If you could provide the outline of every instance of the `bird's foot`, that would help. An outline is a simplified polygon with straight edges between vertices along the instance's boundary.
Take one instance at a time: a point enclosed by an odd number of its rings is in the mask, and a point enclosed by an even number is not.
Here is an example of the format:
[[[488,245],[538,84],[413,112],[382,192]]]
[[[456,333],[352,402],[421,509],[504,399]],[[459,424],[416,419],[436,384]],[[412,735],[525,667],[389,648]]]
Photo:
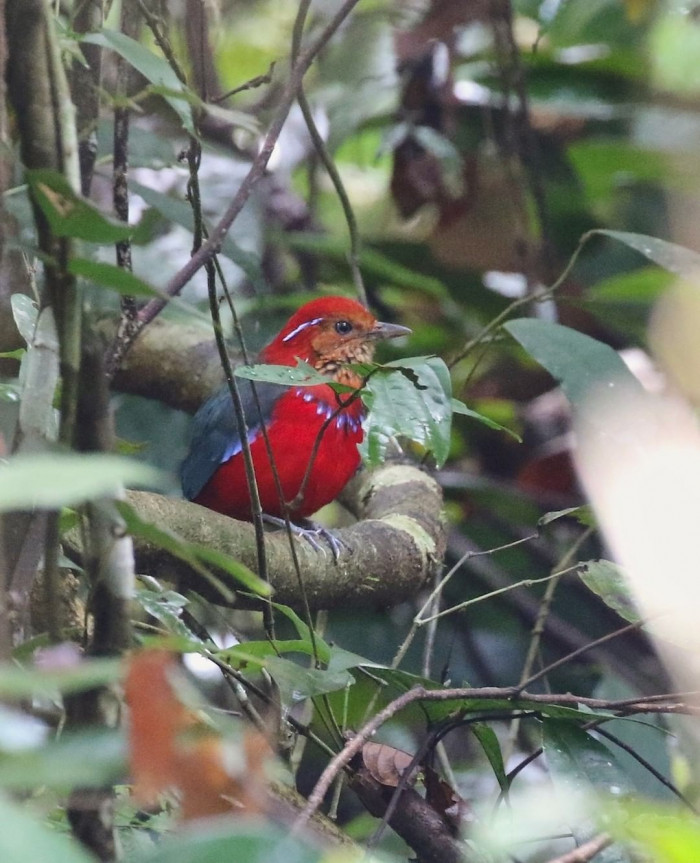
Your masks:
[[[331,549],[334,561],[338,562],[341,550],[348,546],[332,532],[326,528],[308,519],[303,519],[303,526],[289,521],[290,529],[294,535],[306,539],[315,550],[325,553],[325,548],[317,542],[319,537],[323,538]],[[263,515],[263,521],[281,528],[285,528],[287,523],[284,519],[268,515]]]

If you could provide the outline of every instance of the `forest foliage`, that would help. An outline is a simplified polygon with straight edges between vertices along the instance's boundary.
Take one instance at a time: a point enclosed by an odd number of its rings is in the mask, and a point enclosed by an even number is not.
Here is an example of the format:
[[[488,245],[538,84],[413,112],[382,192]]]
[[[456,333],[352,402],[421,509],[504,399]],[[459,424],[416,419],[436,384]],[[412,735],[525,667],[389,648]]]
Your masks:
[[[0,281],[0,855],[4,861],[327,861],[338,859],[560,863],[695,863],[700,857],[694,547],[700,483],[698,348],[698,9],[675,0],[485,0],[481,2],[113,0],[3,0],[5,97],[0,113],[2,208]],[[367,418],[361,474],[320,517],[342,542],[340,558],[289,535],[234,521],[181,500],[178,477],[193,412],[222,380],[310,384],[317,371],[256,365],[255,354],[298,306],[320,293],[354,296],[413,331],[361,371]]]

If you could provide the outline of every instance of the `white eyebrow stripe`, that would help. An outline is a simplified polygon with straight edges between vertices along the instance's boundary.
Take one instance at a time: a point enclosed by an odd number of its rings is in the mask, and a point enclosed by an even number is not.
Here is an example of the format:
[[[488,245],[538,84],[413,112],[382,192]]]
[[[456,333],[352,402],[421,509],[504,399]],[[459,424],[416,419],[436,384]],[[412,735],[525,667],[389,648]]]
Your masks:
[[[305,322],[301,324],[292,331],[285,336],[281,341],[286,342],[297,336],[296,335],[300,332],[309,327],[319,323],[324,319],[321,317]]]

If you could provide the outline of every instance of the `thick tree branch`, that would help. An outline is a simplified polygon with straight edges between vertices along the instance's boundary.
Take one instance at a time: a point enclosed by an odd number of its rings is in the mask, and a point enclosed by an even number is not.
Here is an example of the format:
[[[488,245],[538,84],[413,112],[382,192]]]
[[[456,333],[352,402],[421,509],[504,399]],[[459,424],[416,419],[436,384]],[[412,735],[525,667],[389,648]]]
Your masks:
[[[388,821],[391,826],[416,853],[420,863],[467,863],[466,846],[462,846],[451,833],[447,825],[436,810],[412,788],[406,788],[401,794],[398,805]],[[370,813],[379,818],[383,817],[386,811],[394,789],[380,785],[365,768],[355,774],[350,784]]]
[[[211,331],[200,326],[186,326],[159,319],[154,321],[141,334],[124,360],[113,381],[113,387],[120,391],[157,400],[171,407],[193,414],[202,403],[224,380],[216,345],[212,338]],[[110,322],[104,329],[114,329]]]
[[[383,606],[397,603],[414,594],[428,581],[443,555],[445,538],[441,514],[442,498],[440,488],[434,480],[414,466],[389,465],[357,478],[353,496],[358,500],[363,521],[336,533],[346,547],[336,564],[330,551],[317,551],[304,539],[297,540],[297,550],[311,610],[345,606]],[[215,513],[188,502],[143,492],[130,492],[129,500],[143,519],[173,531],[186,539],[229,554],[253,569],[257,566],[253,526]],[[221,602],[221,596],[212,594],[213,588],[185,564],[158,548],[136,538],[137,571],[147,571],[154,577],[178,581],[181,589],[193,589]],[[268,566],[277,601],[299,608],[302,602],[286,534],[281,531],[266,535]]]

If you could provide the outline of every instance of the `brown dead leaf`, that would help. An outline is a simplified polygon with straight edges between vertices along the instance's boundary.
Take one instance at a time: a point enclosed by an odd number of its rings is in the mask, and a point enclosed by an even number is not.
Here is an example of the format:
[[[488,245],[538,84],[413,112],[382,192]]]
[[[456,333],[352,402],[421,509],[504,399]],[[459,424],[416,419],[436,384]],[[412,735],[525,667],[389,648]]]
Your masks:
[[[436,771],[431,768],[426,768],[425,775],[426,801],[443,819],[456,835],[463,835],[465,830],[474,819],[471,805],[447,782],[440,777]]]
[[[260,814],[265,809],[267,783],[265,769],[271,751],[264,736],[250,728],[243,729],[239,740],[224,740],[178,697],[177,677],[180,671],[174,655],[162,650],[147,650],[134,654],[130,663],[125,686],[130,713],[129,744],[135,797],[143,805],[153,805],[164,791],[175,789],[181,794],[181,819],[187,821],[197,818],[230,813]]]
[[[364,765],[370,774],[376,781],[385,786],[396,787],[411,764],[413,757],[408,753],[385,744],[370,742],[364,745],[361,752]],[[409,779],[409,783],[413,781],[419,768],[415,766],[412,775]]]

